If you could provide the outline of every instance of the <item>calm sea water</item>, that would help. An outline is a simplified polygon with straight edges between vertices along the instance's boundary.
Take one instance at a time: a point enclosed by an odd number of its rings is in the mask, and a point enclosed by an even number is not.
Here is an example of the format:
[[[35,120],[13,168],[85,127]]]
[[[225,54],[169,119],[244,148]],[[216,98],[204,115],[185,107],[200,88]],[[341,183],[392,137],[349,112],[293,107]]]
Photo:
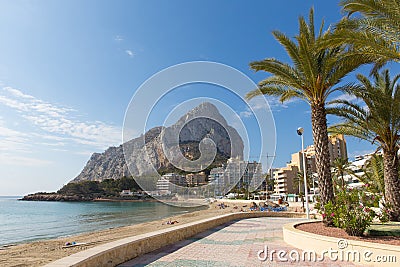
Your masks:
[[[20,243],[71,235],[114,227],[140,223],[160,219],[201,209],[202,208],[180,208],[166,205],[161,203],[147,202],[44,202],[18,201],[18,197],[0,197],[0,245]]]

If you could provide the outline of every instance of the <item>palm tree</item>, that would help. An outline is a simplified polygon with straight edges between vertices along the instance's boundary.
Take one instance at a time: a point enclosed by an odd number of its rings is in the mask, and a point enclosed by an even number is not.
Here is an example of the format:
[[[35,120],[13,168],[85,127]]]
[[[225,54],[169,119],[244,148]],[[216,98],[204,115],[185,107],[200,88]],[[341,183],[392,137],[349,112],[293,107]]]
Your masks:
[[[308,24],[303,16],[299,18],[299,33],[293,41],[281,32],[274,31],[273,35],[284,48],[292,61],[292,65],[280,61],[273,58],[268,58],[261,61],[250,62],[250,67],[256,71],[266,71],[273,75],[258,83],[259,88],[248,93],[246,96],[249,99],[262,94],[280,97],[280,101],[283,102],[293,98],[298,98],[307,102],[311,107],[311,118],[313,138],[316,149],[316,163],[322,207],[330,201],[334,201],[333,189],[330,168],[330,159],[328,145],[328,140],[326,114],[325,107],[327,97],[333,92],[340,89],[340,87],[335,87],[346,75],[361,65],[370,62],[369,58],[364,58],[362,55],[346,56],[350,51],[343,46],[339,46],[332,48],[321,48],[319,41],[329,35],[329,30],[323,32],[324,23],[322,23],[317,36],[315,33],[313,8],[309,14]]]
[[[400,75],[395,76],[391,81],[389,70],[384,70],[380,73],[374,73],[372,82],[366,77],[360,74],[356,75],[360,83],[359,85],[348,86],[345,91],[363,101],[366,106],[364,107],[356,103],[345,100],[336,100],[331,103],[338,105],[326,111],[344,118],[343,122],[329,128],[331,132],[345,134],[357,137],[378,144],[378,149],[382,149],[383,153],[385,192],[385,200],[392,206],[391,219],[396,221],[400,220],[400,183],[398,171],[399,159],[398,153],[400,142],[400,85],[396,83],[400,77]]]
[[[344,176],[345,174],[349,174],[351,172],[349,169],[350,163],[349,163],[347,158],[345,159],[341,157],[337,158],[333,161],[333,173],[335,178],[336,176],[336,179],[340,179],[340,184],[343,190],[344,188],[345,190],[345,183]]]
[[[340,4],[343,10],[349,15],[344,18],[336,25],[336,29],[333,35],[326,39],[324,43],[328,45],[348,44],[355,48],[353,52],[374,58],[377,63],[374,70],[380,67],[386,62],[390,60],[400,61],[400,1],[396,0],[342,0]],[[362,16],[355,17],[350,15],[357,13]]]
[[[266,192],[273,191],[274,191],[275,179],[273,177],[272,178],[270,174],[267,174],[266,177],[266,190],[265,190]],[[272,190],[269,190],[270,189]]]
[[[360,176],[357,177],[360,181],[364,183],[369,185],[368,190],[374,193],[376,193],[384,195],[385,190],[384,179],[384,168],[383,159],[382,155],[374,154],[367,162],[365,167],[364,170],[364,174]]]
[[[302,189],[304,192],[304,176],[302,171],[298,171],[296,176],[293,180],[293,189],[299,191],[298,194],[302,193]],[[313,185],[313,180],[312,174],[311,176],[309,172],[307,172],[306,175],[307,188],[310,189]]]

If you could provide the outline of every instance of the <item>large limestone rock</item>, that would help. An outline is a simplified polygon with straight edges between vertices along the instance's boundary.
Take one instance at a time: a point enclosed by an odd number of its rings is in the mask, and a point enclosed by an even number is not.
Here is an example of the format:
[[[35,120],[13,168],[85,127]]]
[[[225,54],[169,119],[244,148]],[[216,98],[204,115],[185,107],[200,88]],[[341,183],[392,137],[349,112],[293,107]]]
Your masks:
[[[169,127],[154,127],[143,135],[117,147],[110,147],[103,153],[94,153],[91,157],[82,171],[73,181],[95,180],[100,181],[107,179],[118,179],[124,176],[142,176],[154,174],[158,170],[173,170],[173,165],[180,167],[186,164],[187,165],[196,160],[202,160],[198,144],[205,138],[212,141],[219,159],[232,157],[239,158],[243,158],[243,142],[236,130],[227,124],[226,120],[222,116],[214,105],[206,102],[193,109],[183,116],[173,125]],[[212,144],[208,141],[200,145],[206,147],[202,154],[210,156]],[[124,153],[124,149],[130,165],[128,171],[128,165],[125,160]]]

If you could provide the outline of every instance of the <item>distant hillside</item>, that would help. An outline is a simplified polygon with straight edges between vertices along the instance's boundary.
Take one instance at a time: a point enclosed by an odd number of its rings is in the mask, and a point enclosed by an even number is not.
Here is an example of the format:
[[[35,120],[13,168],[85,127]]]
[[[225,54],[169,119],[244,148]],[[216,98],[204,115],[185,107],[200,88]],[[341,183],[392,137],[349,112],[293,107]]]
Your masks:
[[[134,192],[141,189],[140,188],[132,177],[123,177],[119,179],[106,179],[100,182],[98,181],[84,181],[65,184],[61,189],[56,192],[49,193],[43,192],[28,195],[23,197],[22,200],[33,201],[92,201],[97,199],[128,200],[148,199],[150,197],[145,194],[121,196],[121,191],[126,190],[130,190]]]

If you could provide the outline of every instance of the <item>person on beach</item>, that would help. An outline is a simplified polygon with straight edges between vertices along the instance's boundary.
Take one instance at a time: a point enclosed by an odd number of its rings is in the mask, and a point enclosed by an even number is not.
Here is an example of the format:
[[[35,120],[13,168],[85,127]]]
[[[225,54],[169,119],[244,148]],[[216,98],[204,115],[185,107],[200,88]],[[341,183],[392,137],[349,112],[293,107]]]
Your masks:
[[[165,224],[170,225],[172,225],[176,223],[180,223],[176,220],[172,221],[170,218]],[[164,226],[164,223],[163,224]]]
[[[219,208],[221,209],[225,209],[225,207],[226,207],[224,203],[223,202],[220,204],[218,204]]]

